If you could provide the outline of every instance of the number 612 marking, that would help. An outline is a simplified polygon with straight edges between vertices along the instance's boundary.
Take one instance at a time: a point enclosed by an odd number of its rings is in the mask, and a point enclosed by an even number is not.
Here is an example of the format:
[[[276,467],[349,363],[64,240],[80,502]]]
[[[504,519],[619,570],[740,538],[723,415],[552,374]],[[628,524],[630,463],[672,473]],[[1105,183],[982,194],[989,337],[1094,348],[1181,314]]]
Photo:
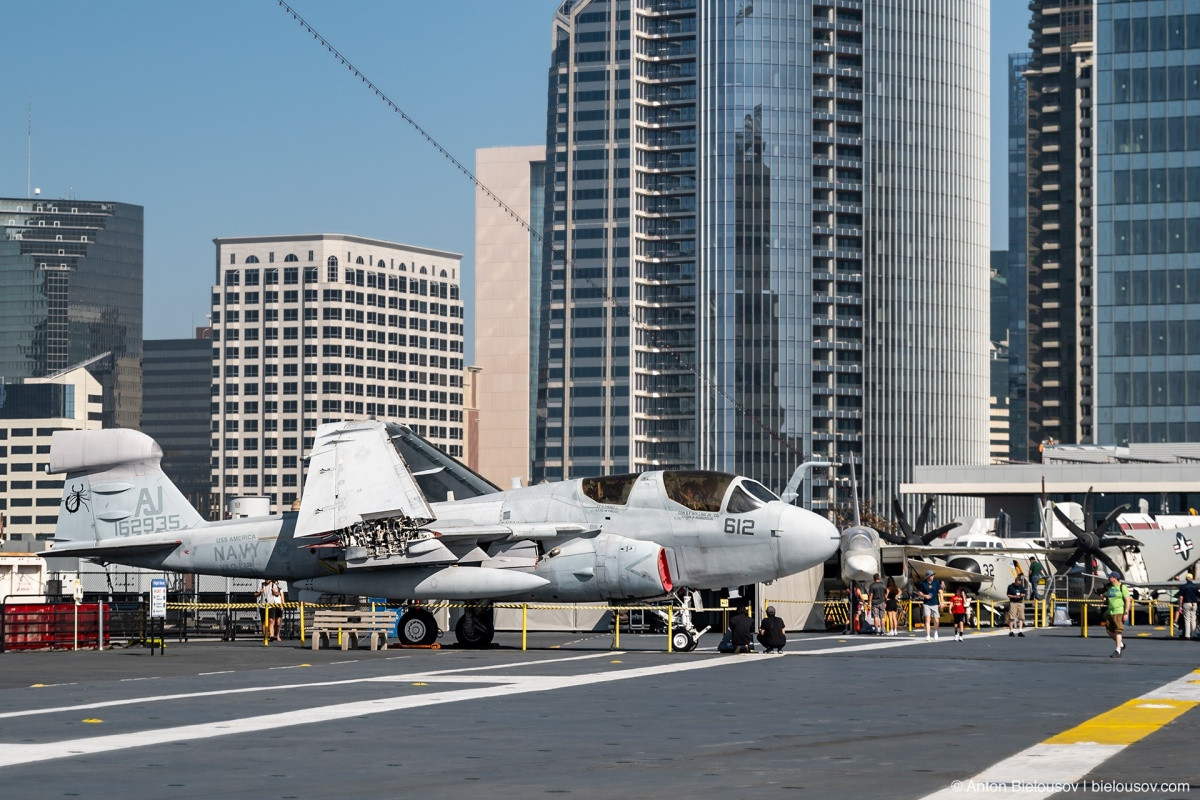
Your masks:
[[[724,528],[725,533],[730,534],[753,535],[754,531],[754,519],[749,519],[726,518]]]

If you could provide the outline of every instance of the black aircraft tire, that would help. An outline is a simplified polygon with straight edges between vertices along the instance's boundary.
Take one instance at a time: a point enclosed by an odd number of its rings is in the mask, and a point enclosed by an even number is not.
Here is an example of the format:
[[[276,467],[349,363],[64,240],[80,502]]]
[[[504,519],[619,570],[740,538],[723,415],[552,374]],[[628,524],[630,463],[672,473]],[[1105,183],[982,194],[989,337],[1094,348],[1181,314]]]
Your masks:
[[[493,627],[478,619],[473,620],[469,624],[466,614],[457,621],[455,628],[456,641],[464,648],[480,649],[488,647],[493,641],[495,632]]]
[[[398,637],[402,645],[432,645],[438,637],[439,631],[433,614],[425,609],[410,609],[403,614],[398,625]]]
[[[672,635],[672,650],[680,652],[691,652],[697,645],[697,640],[688,630],[675,630]]]

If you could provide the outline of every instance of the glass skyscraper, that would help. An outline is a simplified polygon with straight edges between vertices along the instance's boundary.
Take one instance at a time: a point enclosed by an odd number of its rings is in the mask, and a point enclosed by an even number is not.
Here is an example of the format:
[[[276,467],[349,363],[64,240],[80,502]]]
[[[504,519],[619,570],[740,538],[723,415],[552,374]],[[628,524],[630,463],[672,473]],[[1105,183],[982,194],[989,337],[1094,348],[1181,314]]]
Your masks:
[[[102,375],[104,426],[139,428],[141,419],[143,292],[143,208],[135,205],[70,199],[0,198],[0,377],[6,380],[45,377],[104,353],[111,353],[112,368]]]
[[[1024,73],[1030,62],[1030,53],[1017,53],[1008,56],[1008,259],[1007,272],[1008,294],[1007,323],[1009,347],[1008,356],[1009,375],[1007,392],[1010,412],[1009,443],[1009,459],[1025,462],[1029,458],[1027,407],[1027,319],[1028,285],[1026,223],[1028,205],[1027,190],[1027,87]]]
[[[562,3],[554,19],[554,50],[549,78],[545,215],[533,480],[628,470],[701,467],[749,474],[778,490],[801,461],[813,457],[859,463],[868,498],[883,505],[916,463],[986,463],[988,430],[987,68],[988,6],[984,0],[742,0],[581,0]],[[819,471],[807,484],[817,509],[835,503],[832,483]]]
[[[1096,141],[1097,297],[1096,303],[1098,443],[1200,441],[1200,246],[1200,9],[1195,2],[1139,2],[1096,0]]]

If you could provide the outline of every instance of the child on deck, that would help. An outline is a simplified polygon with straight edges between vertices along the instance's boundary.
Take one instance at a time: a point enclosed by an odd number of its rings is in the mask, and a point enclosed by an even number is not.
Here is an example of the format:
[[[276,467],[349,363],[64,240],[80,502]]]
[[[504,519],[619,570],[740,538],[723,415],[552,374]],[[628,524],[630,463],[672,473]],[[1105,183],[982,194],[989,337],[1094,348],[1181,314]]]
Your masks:
[[[955,638],[956,641],[964,641],[963,637],[964,633],[967,610],[967,600],[964,588],[959,587],[951,598],[950,605],[950,609],[953,615]]]

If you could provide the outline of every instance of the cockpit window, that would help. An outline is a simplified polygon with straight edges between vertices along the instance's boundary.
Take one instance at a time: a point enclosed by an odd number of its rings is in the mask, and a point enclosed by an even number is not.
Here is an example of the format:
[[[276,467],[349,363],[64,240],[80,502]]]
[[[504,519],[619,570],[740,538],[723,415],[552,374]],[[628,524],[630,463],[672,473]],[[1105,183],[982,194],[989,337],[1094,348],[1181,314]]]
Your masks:
[[[728,514],[741,514],[750,512],[762,507],[764,503],[751,495],[740,486],[737,486],[732,492],[727,507]]]
[[[582,490],[585,495],[598,503],[616,505],[625,505],[639,474],[629,474],[583,479],[582,484]]]
[[[741,485],[748,493],[764,503],[780,500],[780,498],[764,486],[756,481],[747,479],[743,479]]]
[[[695,471],[693,472],[667,472],[663,474],[664,487],[670,500],[692,510],[716,513],[720,511],[725,494],[734,476],[717,472]]]

